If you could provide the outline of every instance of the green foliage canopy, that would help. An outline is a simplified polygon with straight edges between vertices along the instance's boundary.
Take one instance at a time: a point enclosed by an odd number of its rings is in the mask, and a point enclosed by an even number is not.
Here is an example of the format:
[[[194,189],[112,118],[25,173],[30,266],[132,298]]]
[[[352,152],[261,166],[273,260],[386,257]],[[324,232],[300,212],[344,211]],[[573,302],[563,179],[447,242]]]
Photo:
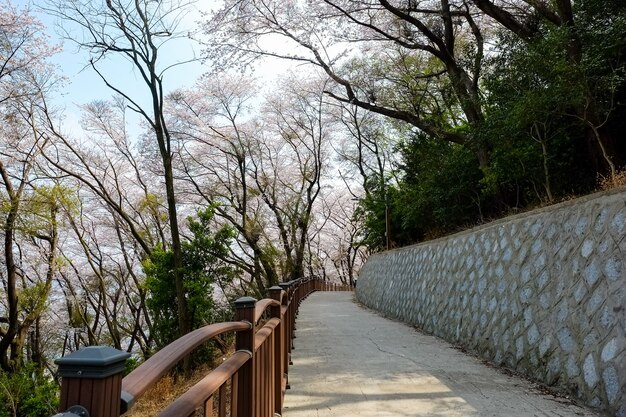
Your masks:
[[[190,309],[193,329],[215,322],[217,315],[213,296],[214,284],[217,276],[233,279],[237,274],[237,270],[223,261],[229,250],[230,243],[235,234],[230,227],[223,226],[213,233],[215,207],[209,207],[198,211],[196,218],[188,218],[192,238],[182,244],[184,264],[184,280],[186,296]],[[172,273],[173,269],[173,251],[158,246],[143,264],[149,295],[146,302],[152,314],[154,327],[154,339],[159,349],[178,338],[177,319],[176,291]]]
[[[484,61],[481,80],[482,103],[485,118],[479,123],[457,125],[470,140],[465,146],[441,141],[419,130],[408,133],[398,150],[403,161],[388,175],[398,180],[381,186],[361,202],[357,215],[364,219],[366,234],[363,242],[373,250],[385,248],[385,230],[389,232],[393,246],[401,246],[455,231],[521,209],[553,202],[564,196],[587,193],[595,188],[599,177],[605,177],[626,166],[626,143],[620,139],[626,126],[626,3],[619,0],[583,0],[573,2],[574,24],[559,24],[535,16],[536,35],[533,39],[522,38],[501,26],[497,31],[493,48]],[[489,150],[488,164],[479,168],[475,152],[479,148]],[[438,117],[454,120],[454,110],[452,106]],[[416,74],[429,71],[428,65],[411,70]],[[424,101],[424,96],[416,95],[416,99]]]

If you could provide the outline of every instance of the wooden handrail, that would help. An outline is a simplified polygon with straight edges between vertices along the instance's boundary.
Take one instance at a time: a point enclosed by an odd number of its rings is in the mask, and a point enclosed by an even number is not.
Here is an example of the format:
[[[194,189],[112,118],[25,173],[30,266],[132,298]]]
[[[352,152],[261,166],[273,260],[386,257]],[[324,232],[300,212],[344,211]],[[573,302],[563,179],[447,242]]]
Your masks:
[[[255,324],[258,322],[268,308],[272,306],[280,305],[281,304],[277,301],[269,298],[265,298],[257,302],[255,312]]]
[[[147,360],[122,380],[122,399],[123,403],[122,408],[130,409],[135,399],[139,397],[150,387],[171,369],[181,360],[197,347],[208,340],[224,333],[249,330],[252,324],[244,322],[227,322],[209,325],[193,331],[171,343],[156,353]]]
[[[289,389],[288,373],[295,336],[295,322],[299,305],[312,291],[351,291],[349,286],[335,284],[316,279],[297,279],[269,288],[270,297],[259,301],[249,297],[243,297],[236,301],[236,321],[209,325],[194,331],[176,340],[155,354],[122,380],[124,360],[129,355],[104,346],[88,352],[78,351],[59,361],[59,372],[63,379],[61,394],[61,411],[76,405],[84,406],[92,417],[117,417],[132,406],[134,402],[179,362],[201,344],[212,338],[228,332],[236,332],[236,352],[228,359],[166,408],[158,417],[182,416],[193,416],[199,408],[205,407],[205,416],[212,416],[214,395],[219,392],[217,406],[219,417],[225,417],[227,401],[231,404],[231,417],[273,417],[281,414],[285,389]],[[267,313],[269,319],[257,330],[256,323]],[[101,379],[93,380],[94,371]]]
[[[227,360],[215,369],[178,398],[158,415],[158,417],[179,417],[195,415],[196,410],[204,405],[207,398],[215,394],[219,388],[231,378],[251,357],[250,352],[244,351],[237,351]]]
[[[280,324],[280,320],[276,318],[273,318],[266,323],[261,329],[256,332],[255,339],[255,350],[257,350],[264,341],[268,337],[272,334],[273,330]]]

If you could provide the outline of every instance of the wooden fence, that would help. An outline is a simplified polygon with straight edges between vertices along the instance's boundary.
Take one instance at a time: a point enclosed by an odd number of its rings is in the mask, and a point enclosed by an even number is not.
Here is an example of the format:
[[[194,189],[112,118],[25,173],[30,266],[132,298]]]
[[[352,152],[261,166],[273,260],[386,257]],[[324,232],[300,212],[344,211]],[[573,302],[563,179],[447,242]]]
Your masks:
[[[235,321],[209,325],[194,331],[178,339],[155,354],[128,375],[122,379],[125,361],[131,355],[105,346],[87,347],[56,360],[62,379],[60,409],[65,410],[54,417],[117,417],[129,410],[137,400],[163,376],[200,345],[221,334],[232,332],[236,334],[235,351],[231,356],[161,412],[158,417],[210,416],[229,417],[274,417],[281,414],[285,390],[289,388],[288,377],[288,368],[295,335],[295,321],[300,303],[313,291],[350,291],[351,287],[334,284],[314,278],[294,280],[269,289],[270,297],[258,301],[247,296],[235,301]]]

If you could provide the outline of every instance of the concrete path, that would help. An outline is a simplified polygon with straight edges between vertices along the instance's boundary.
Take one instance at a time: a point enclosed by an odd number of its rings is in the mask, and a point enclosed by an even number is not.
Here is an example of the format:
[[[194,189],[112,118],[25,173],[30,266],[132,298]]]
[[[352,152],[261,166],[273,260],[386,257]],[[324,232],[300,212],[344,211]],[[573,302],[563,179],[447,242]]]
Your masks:
[[[543,416],[599,416],[566,400],[543,395],[529,383],[486,366],[476,358],[464,354],[439,339],[419,333],[409,326],[383,318],[353,302],[353,294],[342,292],[319,292],[313,294],[302,304],[298,318],[295,345],[292,357],[294,364],[289,371],[290,388],[285,398],[284,417],[353,416],[383,417],[392,416],[487,416],[510,417]]]

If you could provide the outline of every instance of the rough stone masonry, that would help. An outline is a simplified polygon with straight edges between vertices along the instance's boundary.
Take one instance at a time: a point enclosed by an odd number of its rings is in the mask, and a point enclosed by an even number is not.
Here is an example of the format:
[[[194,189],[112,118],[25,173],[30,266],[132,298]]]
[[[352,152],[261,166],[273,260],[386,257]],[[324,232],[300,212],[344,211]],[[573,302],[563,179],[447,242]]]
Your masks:
[[[626,417],[626,191],[618,190],[593,195],[498,221],[438,240],[372,255],[360,271],[356,295],[360,302],[386,315],[412,324],[427,332],[464,347],[497,364],[508,367],[553,387],[613,416]]]

